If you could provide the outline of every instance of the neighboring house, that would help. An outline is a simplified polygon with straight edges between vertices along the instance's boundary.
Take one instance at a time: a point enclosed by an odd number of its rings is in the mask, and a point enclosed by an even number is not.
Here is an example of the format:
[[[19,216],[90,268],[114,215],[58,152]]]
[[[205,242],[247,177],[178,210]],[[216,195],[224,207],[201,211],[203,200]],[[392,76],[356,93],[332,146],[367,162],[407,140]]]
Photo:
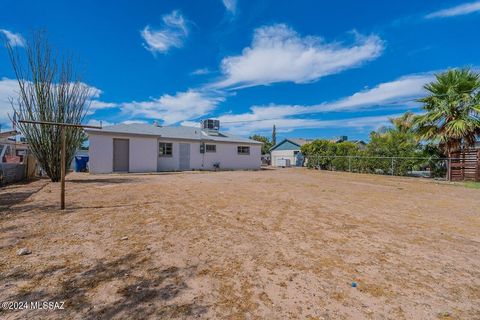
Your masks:
[[[284,160],[289,161],[292,166],[303,166],[303,157],[300,156],[300,150],[301,146],[308,143],[314,140],[312,140],[293,138],[289,138],[282,141],[274,146],[270,149],[271,159],[271,165],[275,167],[278,166],[284,166]]]
[[[303,157],[300,151],[300,147],[315,140],[312,139],[288,138],[283,140],[279,143],[274,146],[270,149],[271,159],[271,166],[285,166],[285,160],[289,161],[291,166],[303,166]],[[350,142],[356,144],[360,150],[365,149],[366,143],[362,140],[348,140],[348,136],[343,136],[329,140],[334,143],[346,142]]]
[[[28,145],[23,137],[18,142],[15,136],[19,134],[19,131],[13,130],[14,131],[0,132],[0,163],[23,163],[28,152]]]
[[[368,143],[366,143],[362,140],[350,140],[346,142],[350,142],[353,143],[358,146],[359,150],[364,150],[366,148],[367,144]]]
[[[4,132],[0,132],[0,186],[11,183],[13,183],[34,177],[36,173],[37,167],[36,161],[32,154],[30,153],[28,145],[23,137],[17,140],[16,136],[20,133],[14,130],[12,131]]]
[[[167,171],[227,169],[261,169],[261,142],[256,141],[219,132],[219,120],[204,120],[201,128],[180,126],[174,127],[145,124],[125,124],[115,125],[98,129],[85,129],[89,137],[89,169],[91,173],[132,172],[144,172]]]
[[[364,150],[365,149],[367,144],[362,140],[348,140],[348,137],[346,136],[342,136],[329,140],[330,141],[334,143],[347,142],[357,145],[360,150]]]

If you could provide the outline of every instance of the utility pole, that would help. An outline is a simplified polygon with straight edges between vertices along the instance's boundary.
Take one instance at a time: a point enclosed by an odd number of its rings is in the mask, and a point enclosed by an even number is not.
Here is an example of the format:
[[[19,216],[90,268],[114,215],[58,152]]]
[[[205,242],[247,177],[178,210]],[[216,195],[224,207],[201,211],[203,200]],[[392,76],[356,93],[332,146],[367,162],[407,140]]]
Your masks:
[[[24,123],[44,125],[60,126],[61,132],[61,197],[60,201],[61,205],[61,210],[65,210],[65,185],[66,163],[66,127],[81,128],[86,128],[101,129],[101,127],[97,126],[84,125],[78,124],[63,123],[55,122],[39,121],[23,120],[19,120],[19,122]]]
[[[277,126],[273,125],[272,134],[272,145],[275,146],[276,144],[276,127]]]

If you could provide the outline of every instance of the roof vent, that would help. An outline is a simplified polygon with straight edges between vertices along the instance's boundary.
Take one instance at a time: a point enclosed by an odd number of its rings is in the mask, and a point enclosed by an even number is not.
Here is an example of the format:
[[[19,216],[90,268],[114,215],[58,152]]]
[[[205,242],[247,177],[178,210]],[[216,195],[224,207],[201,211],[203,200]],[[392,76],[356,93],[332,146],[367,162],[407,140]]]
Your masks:
[[[210,131],[219,131],[220,127],[220,122],[219,120],[209,119],[204,119],[206,120],[202,120],[202,129]]]

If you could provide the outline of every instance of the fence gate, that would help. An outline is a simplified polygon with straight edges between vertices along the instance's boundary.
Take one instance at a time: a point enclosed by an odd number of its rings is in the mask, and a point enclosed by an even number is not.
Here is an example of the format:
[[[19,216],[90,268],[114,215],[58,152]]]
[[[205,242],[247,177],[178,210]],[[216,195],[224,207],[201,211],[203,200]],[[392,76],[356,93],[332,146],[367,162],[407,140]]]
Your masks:
[[[462,181],[466,180],[475,181],[480,181],[480,149],[469,149],[459,152],[451,154],[452,159],[450,161],[450,181]]]

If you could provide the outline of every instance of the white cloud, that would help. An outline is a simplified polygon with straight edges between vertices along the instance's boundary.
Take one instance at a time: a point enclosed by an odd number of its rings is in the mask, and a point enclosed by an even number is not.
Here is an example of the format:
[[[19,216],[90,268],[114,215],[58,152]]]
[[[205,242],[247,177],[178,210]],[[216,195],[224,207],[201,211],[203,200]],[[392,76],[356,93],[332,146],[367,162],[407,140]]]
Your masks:
[[[316,110],[329,111],[334,111],[356,109],[378,105],[387,103],[396,102],[402,99],[417,97],[425,93],[423,86],[427,83],[434,80],[434,74],[421,74],[419,75],[415,75],[405,76],[390,82],[382,83],[371,89],[364,90],[356,93],[348,97],[333,103],[316,106]]]
[[[212,71],[210,69],[206,68],[202,68],[195,70],[192,72],[191,71],[191,75],[206,75],[212,73]]]
[[[6,125],[10,123],[9,116],[13,116],[13,111],[10,99],[17,99],[19,91],[19,88],[17,80],[5,78],[0,79],[0,124]],[[87,84],[82,84],[90,89],[91,96],[91,100],[89,101],[90,107],[87,114],[92,114],[96,111],[100,109],[108,108],[112,108],[118,106],[117,104],[105,102],[98,100],[102,93],[102,91],[96,87],[90,86]]]
[[[118,107],[118,104],[109,102],[106,102],[98,100],[91,100],[90,103],[89,107],[88,112],[89,115],[94,113],[99,110],[104,109],[106,109]]]
[[[101,126],[103,127],[115,125],[116,123],[104,120],[94,119],[90,119],[87,123],[87,125],[97,126]],[[142,120],[126,120],[119,123],[126,124],[131,124],[140,123],[144,124],[149,122]]]
[[[148,101],[132,102],[122,104],[122,111],[132,116],[141,116],[153,119],[161,119],[167,125],[186,120],[194,119],[200,116],[207,114],[216,108],[219,103],[226,99],[216,93],[210,93],[193,90],[189,90],[185,92],[177,92],[174,96],[166,94],[157,99],[153,99]]]
[[[16,97],[18,93],[18,83],[16,80],[5,78],[0,79],[0,125],[1,123],[3,128],[6,125],[10,125],[9,115],[12,116],[13,114],[13,110],[9,99]]]
[[[103,120],[91,119],[87,122],[87,125],[96,126],[102,126],[100,127],[110,126],[114,124],[114,123]]]
[[[184,121],[180,123],[181,126],[196,127],[201,127],[201,125],[199,121]]]
[[[413,105],[411,99],[416,98],[424,94],[423,86],[434,79],[433,74],[421,74],[405,76],[393,81],[379,84],[373,88],[360,91],[350,96],[331,102],[326,102],[309,106],[301,105],[279,105],[273,104],[265,106],[251,106],[250,112],[239,114],[226,114],[219,117],[223,127],[226,127],[235,132],[243,134],[269,128],[274,124],[280,129],[286,130],[290,130],[294,128],[302,128],[321,127],[325,125],[354,126],[368,126],[373,125],[374,121],[385,118],[380,117],[358,118],[363,120],[350,119],[349,121],[343,120],[336,122],[334,120],[326,121],[292,118],[296,116],[318,114],[329,112],[351,111],[355,110],[376,108],[383,107],[393,103],[405,109]],[[363,122],[366,118],[369,122]],[[379,126],[385,124],[380,122]],[[390,105],[389,110],[393,107]]]
[[[452,17],[456,16],[465,15],[477,12],[480,12],[480,1],[476,1],[474,2],[466,3],[453,7],[437,11],[429,14],[424,17],[428,19],[437,18],[441,18]]]
[[[275,25],[261,27],[255,30],[251,46],[244,49],[241,55],[223,58],[221,68],[224,78],[212,85],[219,88],[232,87],[245,87],[259,85],[266,85],[278,82],[308,83],[317,80],[322,77],[340,72],[346,69],[356,67],[367,61],[375,59],[382,53],[384,46],[383,41],[376,35],[365,36],[355,33],[355,41],[351,46],[339,43],[325,43],[322,39],[312,36],[303,37],[283,23]]]
[[[289,132],[299,128],[305,129],[340,128],[345,128],[368,129],[373,130],[381,127],[389,123],[388,119],[391,117],[397,117],[401,114],[393,114],[387,115],[351,118],[334,120],[302,119],[288,118],[273,120],[265,120],[242,123],[227,123],[222,116],[218,118],[220,120],[222,128],[226,128],[229,132],[241,135],[249,135],[253,133],[271,131],[274,124],[277,128],[277,132]]]
[[[139,123],[143,124],[148,123],[147,121],[143,120],[128,120],[121,122],[124,124],[132,124]]]
[[[230,121],[259,120],[285,117],[289,116],[327,112],[356,110],[364,108],[370,108],[392,103],[396,103],[403,99],[403,103],[408,104],[407,99],[416,98],[424,93],[423,85],[433,80],[434,76],[431,74],[425,74],[421,75],[413,75],[405,76],[393,81],[379,84],[373,88],[360,91],[352,95],[333,102],[326,102],[308,106],[302,105],[280,105],[272,104],[264,106],[252,106],[249,113],[224,116]]]
[[[22,35],[18,33],[15,33],[5,29],[0,29],[0,33],[1,33],[5,36],[7,40],[9,45],[13,47],[16,46],[24,47],[26,44],[26,42]]]
[[[237,6],[237,0],[222,0],[223,3],[227,11],[228,11],[233,14],[237,13],[236,12]]]
[[[178,48],[182,47],[185,39],[189,32],[187,21],[179,11],[176,10],[162,17],[163,25],[161,29],[157,30],[153,29],[148,25],[141,31],[141,35],[145,42],[144,47],[153,53],[166,53],[170,48],[174,47]]]

